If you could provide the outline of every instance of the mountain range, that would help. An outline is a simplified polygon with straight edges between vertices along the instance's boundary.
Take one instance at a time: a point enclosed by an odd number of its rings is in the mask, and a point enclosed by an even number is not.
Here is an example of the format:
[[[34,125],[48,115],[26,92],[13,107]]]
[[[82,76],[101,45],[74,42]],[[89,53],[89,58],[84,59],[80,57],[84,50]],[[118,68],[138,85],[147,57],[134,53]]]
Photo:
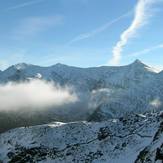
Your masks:
[[[55,108],[51,107],[43,111],[29,113],[25,111],[13,112],[8,112],[0,111],[0,131],[5,133],[0,134],[0,161],[5,162],[88,162],[123,163],[159,162],[163,160],[163,143],[162,139],[163,131],[163,117],[162,113],[163,103],[163,71],[159,72],[155,69],[143,63],[139,59],[130,64],[125,66],[106,66],[87,68],[81,68],[58,64],[48,67],[42,67],[24,63],[14,65],[5,70],[0,72],[0,82],[2,86],[8,83],[19,83],[30,82],[33,80],[41,80],[54,83],[62,87],[68,87],[73,88],[73,92],[78,96],[79,101],[73,105],[65,107]],[[14,129],[16,127],[22,127]]]
[[[18,82],[29,81],[33,79],[37,79],[49,81],[52,81],[62,86],[66,86],[73,87],[74,90],[78,95],[80,99],[84,96],[88,99],[88,103],[91,104],[92,110],[101,114],[101,117],[104,110],[104,119],[106,115],[110,117],[116,117],[127,112],[138,111],[145,111],[151,109],[158,109],[162,108],[161,102],[163,97],[162,95],[163,89],[162,85],[163,81],[163,71],[159,72],[152,68],[146,65],[139,60],[137,60],[131,64],[126,66],[112,67],[106,66],[90,68],[80,68],[59,64],[53,66],[47,67],[42,67],[23,63],[12,66],[5,70],[0,73],[0,83],[3,84],[9,82]],[[99,121],[98,117],[94,113],[92,117],[95,120]]]

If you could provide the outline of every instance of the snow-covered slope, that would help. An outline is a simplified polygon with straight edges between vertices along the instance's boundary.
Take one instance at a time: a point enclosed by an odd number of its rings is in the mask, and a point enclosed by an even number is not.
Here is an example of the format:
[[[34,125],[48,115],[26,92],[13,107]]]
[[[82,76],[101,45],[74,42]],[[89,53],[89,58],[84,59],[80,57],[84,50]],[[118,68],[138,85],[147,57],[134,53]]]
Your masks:
[[[118,119],[113,119],[108,121],[95,123],[82,122],[64,123],[58,123],[58,122],[40,126],[30,127],[24,127],[17,129],[11,130],[5,133],[0,135],[0,160],[4,162],[36,162],[73,163],[71,162],[78,163],[82,162],[85,163],[90,163],[92,162],[97,163],[101,162],[106,163],[132,163],[139,157],[139,153],[155,139],[156,135],[160,129],[160,123],[162,122],[162,118],[159,117],[157,113],[147,113],[143,115],[137,114],[127,115]]]

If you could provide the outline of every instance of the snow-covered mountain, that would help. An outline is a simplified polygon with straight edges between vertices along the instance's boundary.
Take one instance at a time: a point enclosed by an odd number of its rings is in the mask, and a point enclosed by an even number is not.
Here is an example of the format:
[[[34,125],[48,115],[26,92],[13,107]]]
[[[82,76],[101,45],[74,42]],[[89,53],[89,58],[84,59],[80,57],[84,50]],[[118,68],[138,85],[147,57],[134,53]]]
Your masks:
[[[39,124],[43,121],[47,123],[52,120],[68,122],[67,121],[87,120],[92,121],[101,121],[106,120],[110,118],[118,118],[129,112],[140,113],[145,112],[149,110],[158,110],[162,108],[163,95],[163,72],[158,73],[155,69],[148,66],[143,63],[139,60],[137,60],[131,64],[124,66],[114,67],[106,66],[90,68],[81,68],[73,67],[61,64],[57,64],[53,66],[47,67],[42,67],[28,64],[24,63],[14,65],[5,70],[0,73],[0,83],[4,84],[11,81],[17,82],[24,81],[29,81],[33,79],[38,79],[42,80],[53,81],[58,84],[62,86],[66,85],[67,86],[73,87],[76,93],[81,101],[77,104],[78,107],[80,104],[80,109],[74,109],[77,105],[71,106],[73,109],[67,109],[67,111],[59,109],[59,113],[56,108],[53,112],[43,113],[34,116],[30,115],[32,117],[30,120],[25,117],[21,117],[21,115],[17,114],[15,119],[21,119],[24,121],[31,121],[34,117],[41,117],[42,120],[38,119],[37,123],[33,124]],[[0,116],[3,123],[5,118],[12,120],[12,118],[15,113],[11,116],[5,113],[0,114]],[[81,103],[86,103],[83,107]],[[27,125],[31,125],[31,123],[27,123]],[[14,121],[12,124],[16,123]]]
[[[0,132],[16,127],[27,126],[10,130],[4,133],[0,134],[0,162],[39,162],[72,163],[70,162],[79,163],[81,162],[86,163],[144,163],[150,162],[151,163],[163,161],[163,141],[162,137],[163,133],[163,114],[161,111],[163,107],[163,71],[159,72],[138,60],[133,63],[125,66],[113,67],[106,66],[90,68],[81,68],[73,67],[61,64],[57,64],[49,67],[42,67],[23,63],[12,66],[5,70],[0,72],[0,82],[2,86],[9,82],[19,83],[24,81],[29,82],[36,79],[55,82],[61,86],[68,86],[74,89],[80,100],[74,105],[67,106],[66,110],[49,108],[41,112],[28,112],[28,110],[24,112],[6,112],[0,111]],[[69,122],[71,121],[79,121],[77,122]]]
[[[119,88],[126,88],[131,87],[135,84],[137,85],[145,81],[146,80],[151,79],[156,74],[155,70],[147,66],[137,59],[135,62],[131,64],[126,66],[114,67],[105,66],[92,68],[81,68],[73,67],[61,64],[57,64],[53,66],[47,67],[42,67],[23,63],[12,66],[7,69],[0,74],[0,82],[3,83],[9,81],[15,81],[26,80],[32,78],[41,78],[47,80],[52,80],[59,83],[60,84],[65,84],[72,85],[77,88],[85,91],[86,90],[92,90],[103,87],[108,87],[110,88],[114,87]]]
[[[0,135],[0,160],[5,163],[10,162],[36,162],[73,163],[71,162],[78,163],[82,162],[85,163],[130,163],[139,162],[144,163],[149,162],[153,163],[157,160],[162,160],[162,143],[163,145],[162,136],[162,118],[159,114],[155,113],[147,113],[143,115],[141,114],[133,114],[127,115],[118,119],[114,119],[103,122],[96,122],[91,123],[85,122],[60,123],[58,122],[40,126],[30,127],[24,127],[17,129],[11,130],[5,133]]]

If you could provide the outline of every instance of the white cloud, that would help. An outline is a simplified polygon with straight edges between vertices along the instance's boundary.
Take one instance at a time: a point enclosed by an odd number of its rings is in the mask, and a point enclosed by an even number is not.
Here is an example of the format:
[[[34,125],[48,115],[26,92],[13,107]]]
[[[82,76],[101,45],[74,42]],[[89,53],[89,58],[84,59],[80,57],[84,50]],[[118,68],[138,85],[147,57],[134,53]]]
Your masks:
[[[47,82],[40,80],[33,80],[29,82],[19,83],[11,83],[13,82],[4,85],[0,85],[0,102],[1,106],[0,107],[0,111],[10,111],[22,109],[34,109],[38,110],[45,109],[49,107],[61,106],[66,104],[70,104],[75,102],[79,99],[71,89],[66,87],[62,88],[58,86],[53,83]]]
[[[161,102],[159,98],[158,98],[154,99],[154,100],[150,102],[150,105],[157,108],[161,106]]]
[[[121,20],[122,19],[128,16],[131,12],[132,11],[130,11],[126,13],[111,21],[93,30],[89,32],[81,34],[77,36],[68,42],[68,44],[73,44],[71,43],[77,42],[81,40],[87,39],[94,36],[95,35],[104,31],[114,24]]]
[[[30,1],[23,3],[12,6],[4,10],[7,11],[14,10],[22,8],[36,4],[40,3],[46,0],[32,0],[34,1]]]
[[[121,52],[122,54],[123,49],[127,44],[129,40],[130,39],[134,37],[139,29],[145,24],[147,23],[152,14],[151,12],[151,8],[154,3],[159,2],[156,0],[139,0],[135,9],[135,13],[134,18],[130,26],[121,34],[120,39],[117,43],[116,45],[113,49],[112,54],[113,52],[113,57],[109,62],[109,64],[116,65],[120,62],[121,56]]]
[[[150,52],[158,49],[162,49],[163,48],[163,44],[158,44],[160,45],[153,46],[142,50],[137,52],[135,52],[127,56],[132,56],[130,57],[135,56],[135,57],[146,54]]]
[[[48,29],[51,27],[53,27],[59,25],[63,23],[63,17],[58,15],[59,16],[53,16],[37,17],[29,17],[22,20],[14,32],[14,38],[18,38],[16,39],[27,37],[31,37],[38,34],[39,33]]]

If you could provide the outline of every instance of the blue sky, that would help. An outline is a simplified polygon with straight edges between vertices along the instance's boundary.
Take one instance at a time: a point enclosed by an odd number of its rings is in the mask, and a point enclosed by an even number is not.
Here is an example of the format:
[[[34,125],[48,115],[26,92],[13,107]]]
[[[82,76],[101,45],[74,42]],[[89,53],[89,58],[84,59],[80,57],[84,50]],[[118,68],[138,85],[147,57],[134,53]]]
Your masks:
[[[107,0],[29,0],[1,0],[0,11],[0,19],[1,23],[0,30],[0,69],[4,69],[9,66],[20,62],[24,62],[38,65],[47,66],[55,64],[59,62],[65,64],[82,67],[87,67],[103,65],[123,65],[131,63],[137,58],[148,64],[159,68],[163,68],[163,23],[162,19],[163,11],[163,0],[127,0],[123,1]]]

